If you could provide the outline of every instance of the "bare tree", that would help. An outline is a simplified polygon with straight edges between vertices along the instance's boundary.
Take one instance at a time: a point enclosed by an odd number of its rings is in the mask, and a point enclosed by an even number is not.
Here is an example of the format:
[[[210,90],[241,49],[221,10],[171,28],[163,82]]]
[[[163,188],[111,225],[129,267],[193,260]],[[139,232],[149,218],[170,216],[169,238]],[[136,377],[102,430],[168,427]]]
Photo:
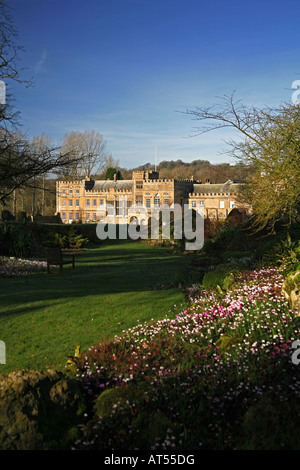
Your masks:
[[[280,220],[286,220],[289,226],[293,219],[298,217],[300,200],[300,106],[285,103],[275,108],[260,109],[253,106],[247,106],[235,100],[233,95],[223,97],[219,105],[206,108],[198,108],[185,112],[195,120],[205,123],[195,129],[194,136],[222,128],[227,128],[235,129],[242,140],[236,141],[232,139],[228,141],[230,154],[252,169],[244,189],[244,196],[253,208],[253,226],[258,230],[265,228],[273,230],[276,222]]]
[[[65,135],[64,137],[62,146],[64,150],[69,156],[73,163],[66,167],[63,176],[70,176],[75,179],[85,177],[90,177],[101,170],[107,158],[106,143],[100,133],[90,130],[91,131],[78,132],[74,131]]]
[[[18,58],[23,49],[17,42],[18,34],[14,26],[10,8],[5,1],[0,0],[0,75],[2,96],[5,100],[2,99],[0,105],[0,120],[2,129],[7,127],[16,126],[19,124],[19,113],[15,111],[12,105],[12,96],[7,90],[7,86],[11,81],[21,83],[27,86],[31,86],[32,82],[23,78],[23,69],[19,67]]]
[[[112,155],[113,154],[107,154],[107,155],[104,160],[104,163],[102,169],[103,175],[108,169],[109,168],[114,168],[119,169],[119,160],[115,159]]]
[[[51,149],[52,145],[52,141],[50,137],[43,133],[42,132],[42,136],[34,136],[31,142],[32,149],[36,155],[42,155]],[[39,185],[39,183],[36,176],[33,177],[32,198],[32,215],[35,216],[35,207],[36,191]],[[44,215],[45,209],[45,192],[46,190],[45,181],[47,174],[43,173],[41,176],[42,192],[42,215]]]
[[[60,147],[50,146],[47,144],[46,140],[42,141],[36,138],[30,141],[20,131],[16,132],[9,132],[6,130],[0,133],[0,202],[4,203],[13,193],[16,189],[23,188],[40,188],[40,184],[38,178],[61,169],[73,163],[68,153],[64,153]]]
[[[46,138],[35,138],[32,142],[19,130],[18,114],[11,105],[12,100],[10,95],[5,94],[5,100],[1,100],[0,107],[0,203],[4,204],[13,193],[16,197],[16,190],[22,188],[36,188],[37,180],[44,177],[50,172],[56,171],[73,162],[72,158],[58,147],[53,147]],[[23,69],[19,67],[18,60],[22,47],[17,44],[18,35],[13,23],[10,7],[4,1],[0,0],[0,84],[6,88],[6,82],[17,82],[27,86],[31,86],[31,81],[23,80]]]
[[[4,0],[0,0],[0,76],[3,80],[7,79],[17,81],[26,85],[31,85],[31,80],[24,80],[21,76],[21,74],[24,69],[20,69],[17,61],[18,59],[18,54],[24,49],[19,45],[17,44],[18,34],[14,26],[10,8]]]

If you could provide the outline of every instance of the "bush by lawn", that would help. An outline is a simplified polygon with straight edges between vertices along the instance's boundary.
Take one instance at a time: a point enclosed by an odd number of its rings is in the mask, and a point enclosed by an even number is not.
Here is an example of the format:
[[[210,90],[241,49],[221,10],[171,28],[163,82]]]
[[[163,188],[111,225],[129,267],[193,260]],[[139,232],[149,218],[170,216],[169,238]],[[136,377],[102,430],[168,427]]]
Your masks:
[[[291,359],[293,342],[300,338],[299,322],[285,300],[281,290],[284,275],[276,267],[249,271],[239,276],[234,286],[222,295],[213,289],[196,293],[189,289],[190,306],[180,311],[176,316],[153,322],[140,324],[125,331],[112,342],[99,344],[92,347],[77,361],[77,377],[90,408],[83,435],[74,445],[75,449],[122,450],[141,449],[161,451],[207,449],[211,450],[228,449],[300,449],[300,439],[297,427],[300,410],[300,369]]]

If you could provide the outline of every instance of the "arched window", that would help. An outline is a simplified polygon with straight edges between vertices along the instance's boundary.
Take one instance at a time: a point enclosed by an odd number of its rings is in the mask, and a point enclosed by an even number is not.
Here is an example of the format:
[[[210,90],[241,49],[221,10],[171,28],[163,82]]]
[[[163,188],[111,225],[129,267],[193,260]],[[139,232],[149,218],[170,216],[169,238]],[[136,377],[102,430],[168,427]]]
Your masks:
[[[160,197],[159,193],[156,193],[154,196],[154,207],[156,208],[160,206]]]

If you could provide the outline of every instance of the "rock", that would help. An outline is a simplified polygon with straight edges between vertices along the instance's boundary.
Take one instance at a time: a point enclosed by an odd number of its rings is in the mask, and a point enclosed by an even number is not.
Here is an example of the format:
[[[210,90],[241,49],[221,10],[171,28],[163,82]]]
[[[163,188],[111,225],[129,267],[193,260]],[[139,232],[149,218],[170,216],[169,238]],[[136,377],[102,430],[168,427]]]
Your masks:
[[[44,371],[26,370],[16,371],[0,377],[0,450],[57,450],[67,448],[69,436],[73,437],[84,410],[84,403],[77,382],[61,372],[49,369]]]
[[[300,316],[300,269],[294,273],[287,276],[282,286],[282,291],[286,300],[289,302],[290,307],[294,312],[296,316]]]

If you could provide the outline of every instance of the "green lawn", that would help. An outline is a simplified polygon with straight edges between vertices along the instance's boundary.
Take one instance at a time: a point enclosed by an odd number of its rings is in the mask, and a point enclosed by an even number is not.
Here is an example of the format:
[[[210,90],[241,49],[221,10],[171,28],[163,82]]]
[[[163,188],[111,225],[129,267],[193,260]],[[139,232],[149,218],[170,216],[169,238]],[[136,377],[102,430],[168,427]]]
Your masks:
[[[180,307],[186,304],[180,289],[155,289],[157,283],[169,284],[172,280],[181,276],[185,267],[190,263],[190,257],[178,254],[170,254],[164,249],[137,242],[115,240],[90,249],[77,257],[75,271],[66,265],[63,273],[41,273],[25,277],[0,279],[0,339],[6,343],[6,365],[0,365],[0,373],[26,368],[65,367],[68,355],[72,355],[77,345],[81,344],[81,351],[104,340],[109,339],[140,322],[162,318],[176,305]]]

